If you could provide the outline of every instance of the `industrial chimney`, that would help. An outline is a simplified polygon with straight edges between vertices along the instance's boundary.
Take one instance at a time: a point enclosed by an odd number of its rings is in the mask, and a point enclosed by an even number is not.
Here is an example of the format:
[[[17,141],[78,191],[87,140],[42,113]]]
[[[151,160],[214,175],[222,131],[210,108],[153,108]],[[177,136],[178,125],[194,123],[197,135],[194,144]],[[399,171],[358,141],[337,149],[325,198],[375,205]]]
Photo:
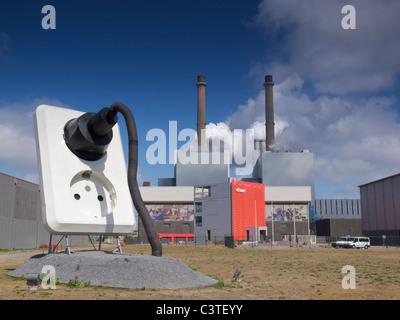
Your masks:
[[[274,142],[275,138],[274,124],[274,116],[273,93],[273,88],[274,84],[272,80],[272,76],[268,74],[265,78],[265,84],[264,82],[265,90],[265,110],[266,142],[266,151],[273,151],[271,146]]]
[[[205,110],[205,90],[206,84],[204,75],[199,75],[197,79],[197,84],[196,82],[197,90],[197,126],[198,148],[201,153],[202,152],[206,151],[206,144],[205,127],[206,123]]]

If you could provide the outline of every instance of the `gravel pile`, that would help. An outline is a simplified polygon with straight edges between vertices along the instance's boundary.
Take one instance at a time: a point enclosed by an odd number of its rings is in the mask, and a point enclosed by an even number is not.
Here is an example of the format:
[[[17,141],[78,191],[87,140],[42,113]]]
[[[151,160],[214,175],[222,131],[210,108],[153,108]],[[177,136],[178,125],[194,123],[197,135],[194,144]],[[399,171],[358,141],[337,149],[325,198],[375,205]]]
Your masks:
[[[43,266],[50,265],[54,267],[56,272],[56,278],[60,279],[61,283],[68,283],[76,278],[79,282],[90,282],[91,286],[101,285],[107,287],[113,287],[134,289],[139,288],[167,288],[171,289],[182,288],[195,288],[215,285],[218,281],[192,269],[182,262],[172,257],[157,257],[149,255],[126,254],[101,251],[77,251],[69,255],[62,253],[41,254],[32,257],[24,264],[8,274],[16,278],[29,273],[41,273]]]

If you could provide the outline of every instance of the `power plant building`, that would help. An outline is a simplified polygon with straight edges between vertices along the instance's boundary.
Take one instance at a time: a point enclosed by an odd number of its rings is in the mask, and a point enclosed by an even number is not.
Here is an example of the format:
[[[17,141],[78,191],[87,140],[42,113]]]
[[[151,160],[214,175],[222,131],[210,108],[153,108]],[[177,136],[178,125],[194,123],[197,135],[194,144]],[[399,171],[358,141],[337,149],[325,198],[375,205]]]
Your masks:
[[[306,237],[310,234],[309,217],[309,208],[314,196],[314,173],[313,154],[307,150],[299,152],[278,152],[272,148],[275,137],[274,128],[273,79],[270,75],[265,77],[265,96],[266,134],[265,141],[258,141],[254,144],[264,146],[253,151],[252,176],[239,181],[230,176],[230,162],[225,159],[223,153],[208,151],[205,139],[205,90],[206,84],[205,77],[201,75],[197,80],[197,115],[198,153],[191,154],[192,161],[188,162],[181,150],[177,152],[174,177],[159,179],[158,187],[141,187],[143,198],[156,225],[157,233],[172,237],[187,234],[187,230],[193,230],[193,239],[221,240],[226,236],[233,236],[235,240],[265,239],[272,238],[277,241],[289,235],[302,235]],[[245,192],[238,197],[237,189],[252,190],[256,186],[262,189],[262,206],[259,196],[255,210],[253,204],[248,205],[248,210],[234,210],[246,202],[253,192]],[[169,213],[175,211],[181,210],[190,212],[187,217],[182,217],[180,223]],[[157,201],[148,201],[148,197],[158,199],[159,212],[162,212],[163,218],[157,218]],[[177,191],[184,187],[191,188],[193,196]],[[146,241],[143,230],[139,228],[139,237],[141,241]],[[209,191],[207,196],[198,197],[198,190]],[[234,221],[244,221],[239,233]],[[247,184],[247,187],[234,187],[238,184]],[[172,197],[165,196],[172,193],[176,195]],[[254,221],[254,216],[258,217],[256,224]],[[194,208],[188,204],[194,202]],[[182,207],[185,203],[188,207]]]
[[[268,151],[261,153],[257,161],[254,169],[253,176],[255,178],[266,186],[309,186],[311,189],[311,195],[314,200],[314,165],[313,154],[307,150],[303,150],[302,152],[274,152]]]

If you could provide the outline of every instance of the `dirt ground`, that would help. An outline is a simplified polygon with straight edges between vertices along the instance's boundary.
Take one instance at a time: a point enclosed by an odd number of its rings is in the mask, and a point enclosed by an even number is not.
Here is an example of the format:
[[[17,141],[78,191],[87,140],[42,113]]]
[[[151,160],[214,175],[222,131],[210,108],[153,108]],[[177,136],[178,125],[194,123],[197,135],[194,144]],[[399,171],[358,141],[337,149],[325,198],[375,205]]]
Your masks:
[[[218,286],[195,289],[153,289],[139,288],[130,290],[100,287],[69,287],[64,284],[58,284],[54,290],[40,288],[35,291],[29,290],[25,280],[18,280],[8,276],[7,272],[16,268],[32,256],[42,252],[42,250],[20,250],[0,252],[0,300],[156,300],[355,300],[400,300],[400,249],[380,247],[365,249],[301,248],[284,249],[265,247],[239,247],[231,249],[220,246],[201,246],[163,245],[163,255],[175,257],[199,272],[219,280]],[[354,266],[356,273],[356,288],[344,290],[342,286],[342,279],[347,275],[342,272],[342,268],[347,265]],[[150,254],[151,250],[148,245],[129,245],[122,248],[124,253]],[[239,281],[233,281],[234,272],[239,266],[242,270]],[[103,247],[104,250],[113,250],[115,247]],[[84,248],[72,248],[79,251]]]

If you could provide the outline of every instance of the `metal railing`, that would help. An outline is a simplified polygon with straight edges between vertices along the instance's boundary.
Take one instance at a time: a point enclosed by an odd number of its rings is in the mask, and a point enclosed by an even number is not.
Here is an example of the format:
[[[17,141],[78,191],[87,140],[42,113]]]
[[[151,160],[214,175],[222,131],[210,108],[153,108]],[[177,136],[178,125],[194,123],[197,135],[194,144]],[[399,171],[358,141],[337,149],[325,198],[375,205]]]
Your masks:
[[[295,247],[312,248],[324,246],[330,247],[331,243],[338,240],[339,236],[296,235],[289,235],[278,238],[276,237],[273,242],[270,236],[265,239],[260,239],[250,238],[249,240],[241,241],[233,240],[233,236],[213,236],[209,237],[205,236],[195,236],[191,238],[188,238],[176,236],[172,242],[172,238],[164,237],[161,239],[163,244],[172,245],[182,245],[205,246],[225,246],[229,247],[242,246],[258,246],[263,247],[268,246],[272,249],[278,247],[286,247],[290,248]],[[369,236],[371,245],[372,246],[400,247],[400,236],[387,236],[383,239],[382,236]],[[132,238],[126,243],[128,244],[139,243],[138,238]]]

